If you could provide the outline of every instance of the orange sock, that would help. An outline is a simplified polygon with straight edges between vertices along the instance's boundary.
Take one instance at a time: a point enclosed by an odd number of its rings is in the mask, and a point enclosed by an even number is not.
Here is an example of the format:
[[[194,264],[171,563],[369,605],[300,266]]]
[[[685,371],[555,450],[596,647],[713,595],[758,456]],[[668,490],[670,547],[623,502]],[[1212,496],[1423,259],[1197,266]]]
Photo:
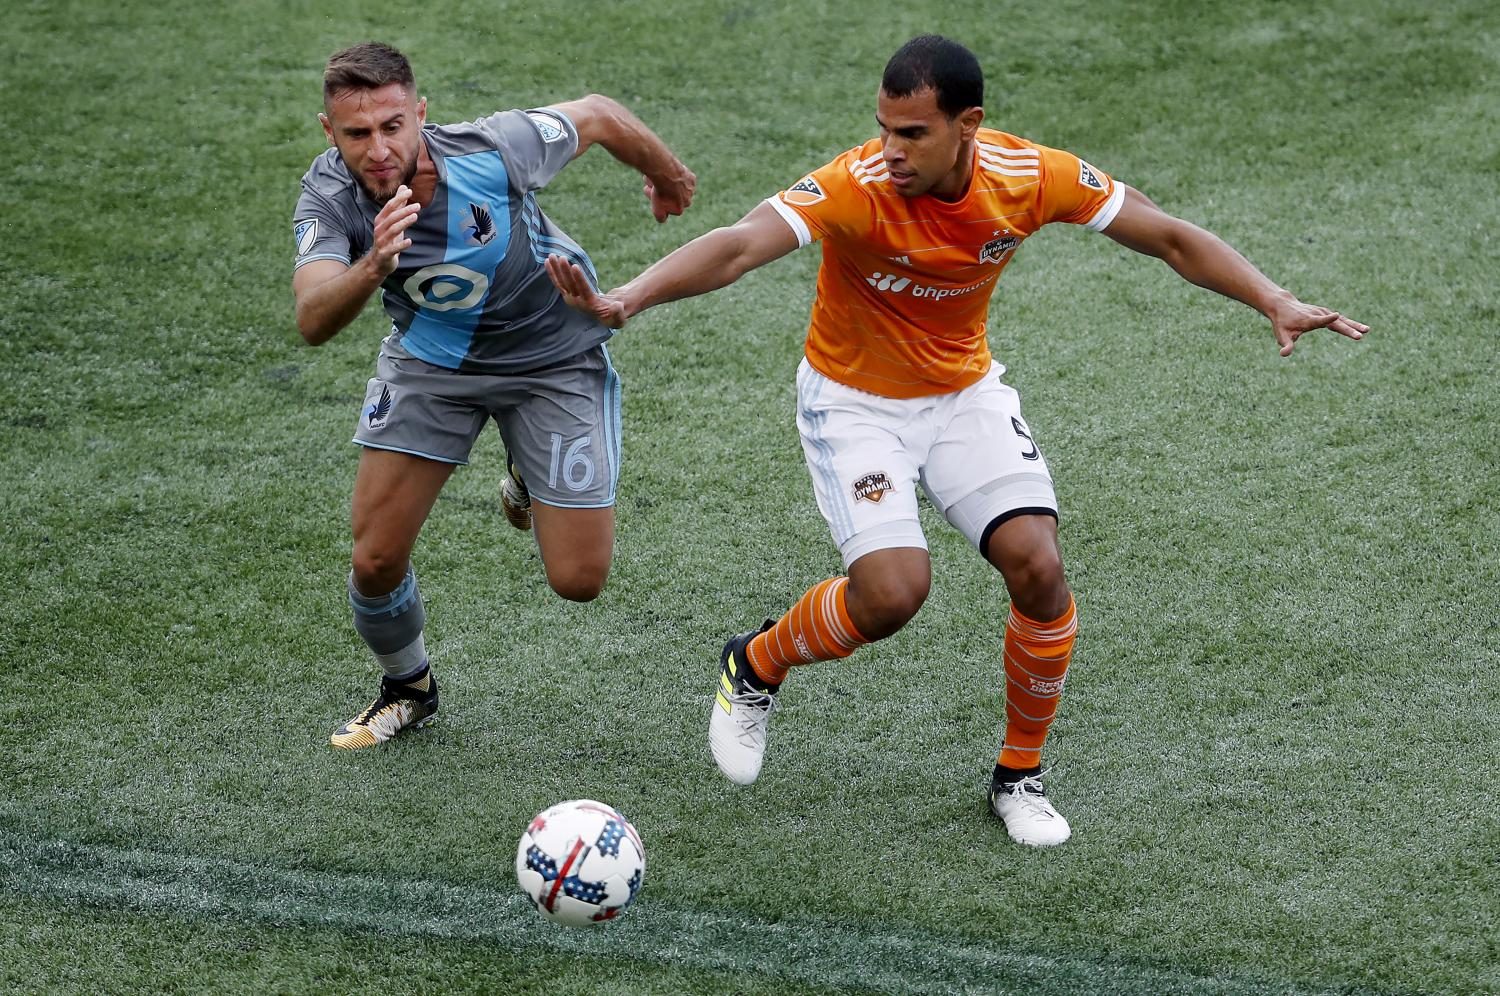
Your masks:
[[[756,636],[747,647],[747,655],[753,669],[762,680],[773,686],[784,680],[790,667],[813,662],[845,658],[868,641],[857,632],[848,613],[846,599],[849,577],[842,576],[824,580],[813,587],[769,630]]]
[[[1006,680],[1006,721],[1004,739],[998,762],[1003,767],[1025,770],[1040,765],[1042,746],[1054,717],[1076,639],[1077,618],[1075,605],[1071,598],[1063,616],[1050,622],[1039,623],[1022,615],[1012,607],[1004,638],[1004,668]]]

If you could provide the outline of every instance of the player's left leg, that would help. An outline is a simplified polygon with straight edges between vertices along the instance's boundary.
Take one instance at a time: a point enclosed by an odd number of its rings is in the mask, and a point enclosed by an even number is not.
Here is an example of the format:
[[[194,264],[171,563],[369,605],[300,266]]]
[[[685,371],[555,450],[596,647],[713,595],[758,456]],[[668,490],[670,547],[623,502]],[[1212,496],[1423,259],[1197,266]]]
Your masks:
[[[1017,393],[999,381],[999,370],[992,370],[983,381],[952,397],[953,411],[941,440],[932,449],[922,480],[934,504],[1003,575],[1012,603],[1003,641],[1006,717],[1002,747],[992,774],[990,804],[1017,842],[1041,846],[1060,844],[1071,836],[1069,825],[1047,799],[1040,780],[1042,746],[1053,719],[1074,643],[1076,619],[1057,544],[1056,522],[1057,506],[1049,471],[1021,416]]]
[[[502,486],[502,502],[509,520],[519,525],[519,495],[522,490],[549,586],[561,597],[586,603],[599,595],[606,582],[612,560],[614,531],[614,505],[619,469],[620,435],[620,383],[603,345],[531,374],[496,377],[492,411],[507,448],[507,477]]]
[[[1044,847],[1065,842],[1071,835],[1070,826],[1047,798],[1040,779],[1042,748],[1056,714],[1077,634],[1076,608],[1064,575],[1054,517],[1042,514],[1021,514],[997,523],[985,546],[986,557],[1003,575],[1012,600],[1003,641],[1006,719],[1002,746],[992,777],[990,804],[1017,842]]]
[[[614,529],[614,508],[569,508],[549,505],[537,499],[530,504],[536,539],[549,585],[560,597],[573,601],[586,602],[598,597],[606,582],[612,561]]]

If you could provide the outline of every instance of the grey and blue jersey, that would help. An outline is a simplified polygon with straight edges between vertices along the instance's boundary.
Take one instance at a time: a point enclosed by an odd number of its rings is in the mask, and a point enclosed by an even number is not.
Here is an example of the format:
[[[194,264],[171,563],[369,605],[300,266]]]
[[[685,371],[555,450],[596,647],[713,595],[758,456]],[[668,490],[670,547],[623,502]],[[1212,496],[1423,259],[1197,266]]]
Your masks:
[[[411,355],[442,368],[464,372],[505,373],[537,370],[605,342],[613,331],[567,306],[545,273],[543,262],[552,252],[574,260],[593,278],[593,265],[584,251],[542,213],[535,196],[573,157],[579,144],[576,129],[564,114],[551,109],[506,110],[470,123],[424,127],[422,137],[439,174],[435,194],[406,233],[413,245],[400,253],[399,266],[382,283],[382,302],[393,323],[393,340]],[[317,157],[303,178],[294,217],[297,268],[315,260],[332,259],[351,264],[372,248],[374,219],[380,209],[354,179],[335,148]]]

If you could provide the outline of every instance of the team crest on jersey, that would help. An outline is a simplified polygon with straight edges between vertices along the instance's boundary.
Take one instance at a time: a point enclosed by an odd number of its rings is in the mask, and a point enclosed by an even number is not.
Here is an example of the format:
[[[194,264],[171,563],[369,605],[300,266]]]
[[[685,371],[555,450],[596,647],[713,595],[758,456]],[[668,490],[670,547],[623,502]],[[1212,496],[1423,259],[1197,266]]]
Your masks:
[[[466,240],[470,245],[483,246],[493,240],[497,232],[491,207],[488,202],[476,203],[471,202],[468,206],[469,210],[469,218],[462,230]]]
[[[381,429],[387,424],[395,399],[389,384],[382,384],[380,393],[378,397],[368,397],[362,414],[366,421],[369,429]]]
[[[981,249],[979,255],[979,262],[1000,264],[1019,244],[1019,238],[1008,235],[990,240]]]
[[[812,176],[807,176],[789,188],[783,196],[783,200],[787,203],[798,206],[810,206],[824,200],[826,195],[817,182]]]
[[[309,253],[317,241],[318,233],[318,224],[316,219],[307,219],[294,222],[294,235],[297,246],[297,253],[299,257]]]
[[[532,110],[527,116],[537,128],[544,142],[550,144],[561,140],[565,137],[566,133],[556,118],[549,114]]]
[[[875,472],[861,477],[854,482],[852,488],[853,496],[856,501],[867,500],[877,504],[881,501],[886,494],[893,491],[893,486],[887,475],[883,472]]]
[[[1106,189],[1105,183],[1097,171],[1087,163],[1080,159],[1080,167],[1079,184],[1095,190],[1102,191]]]

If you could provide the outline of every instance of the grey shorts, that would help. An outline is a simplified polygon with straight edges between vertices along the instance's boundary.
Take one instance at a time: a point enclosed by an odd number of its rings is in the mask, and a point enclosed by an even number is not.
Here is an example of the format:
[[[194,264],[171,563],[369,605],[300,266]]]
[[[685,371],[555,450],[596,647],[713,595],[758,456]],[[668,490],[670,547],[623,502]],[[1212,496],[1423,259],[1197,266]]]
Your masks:
[[[383,343],[375,377],[369,380],[353,442],[366,447],[396,451],[448,463],[464,464],[488,417],[495,421],[507,451],[535,500],[561,507],[596,508],[614,505],[620,446],[620,381],[602,344],[539,371],[521,374],[458,373],[411,356],[398,344]]]

